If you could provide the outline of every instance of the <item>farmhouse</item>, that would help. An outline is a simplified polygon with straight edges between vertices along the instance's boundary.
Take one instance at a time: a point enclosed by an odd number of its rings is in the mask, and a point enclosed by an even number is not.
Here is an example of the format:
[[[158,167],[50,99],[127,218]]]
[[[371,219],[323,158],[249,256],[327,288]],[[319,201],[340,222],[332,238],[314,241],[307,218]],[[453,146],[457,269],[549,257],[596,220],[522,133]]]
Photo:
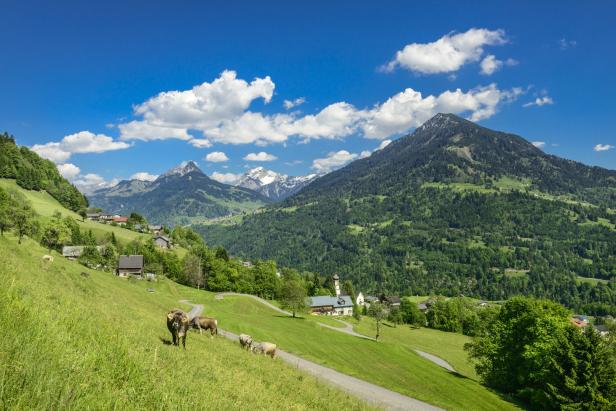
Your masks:
[[[315,296],[311,297],[309,302],[311,313],[323,315],[352,315],[354,302],[350,296],[340,294],[339,276],[337,274],[333,276],[334,286],[336,292],[336,296]]]
[[[142,277],[144,272],[144,260],[143,255],[122,255],[119,257],[118,266],[116,272],[118,276],[123,277],[133,276]]]
[[[114,217],[113,215],[106,213],[101,213],[98,220],[99,222],[108,223],[112,221]]]
[[[114,216],[112,220],[115,223],[122,226],[125,225],[128,221],[128,217],[118,216]]]
[[[399,296],[382,296],[381,298],[381,302],[386,304],[391,307],[399,307],[401,303],[401,300]]]
[[[148,230],[154,234],[154,235],[158,235],[163,229],[164,227],[161,225],[148,225]]]
[[[93,221],[97,221],[100,219],[101,215],[101,213],[87,213],[86,216],[88,220]]]
[[[353,314],[353,302],[350,296],[340,296],[336,297],[332,296],[315,296],[310,298],[310,309],[312,314],[329,315],[347,315],[349,316]]]
[[[168,249],[171,248],[171,242],[169,238],[165,236],[161,235],[159,235],[154,238],[154,243],[160,248]]]

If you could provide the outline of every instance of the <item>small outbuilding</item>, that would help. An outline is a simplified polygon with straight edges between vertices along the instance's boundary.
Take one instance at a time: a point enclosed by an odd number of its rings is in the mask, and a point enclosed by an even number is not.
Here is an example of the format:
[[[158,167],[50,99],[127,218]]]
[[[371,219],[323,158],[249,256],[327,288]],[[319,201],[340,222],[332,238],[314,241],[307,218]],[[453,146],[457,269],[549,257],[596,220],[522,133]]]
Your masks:
[[[118,267],[116,271],[117,275],[121,277],[125,277],[134,276],[141,278],[143,277],[144,269],[144,259],[143,255],[120,255],[118,262]]]
[[[165,236],[161,235],[159,235],[154,238],[154,243],[160,248],[168,249],[171,248],[171,242],[169,238]]]

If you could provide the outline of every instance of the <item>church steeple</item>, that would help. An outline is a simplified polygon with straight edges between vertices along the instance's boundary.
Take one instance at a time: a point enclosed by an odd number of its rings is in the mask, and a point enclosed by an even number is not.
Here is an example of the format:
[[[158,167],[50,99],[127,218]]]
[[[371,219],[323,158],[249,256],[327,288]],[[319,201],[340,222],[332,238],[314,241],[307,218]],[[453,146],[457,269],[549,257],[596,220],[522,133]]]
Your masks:
[[[333,275],[334,285],[336,296],[337,297],[339,297],[341,293],[340,288],[339,278],[338,274]]]

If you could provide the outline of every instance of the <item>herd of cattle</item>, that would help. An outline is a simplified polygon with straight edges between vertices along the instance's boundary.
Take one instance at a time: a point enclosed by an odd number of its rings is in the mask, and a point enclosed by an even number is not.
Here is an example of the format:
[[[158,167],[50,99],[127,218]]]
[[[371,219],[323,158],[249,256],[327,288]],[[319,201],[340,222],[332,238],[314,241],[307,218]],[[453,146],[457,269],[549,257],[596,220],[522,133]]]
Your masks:
[[[200,334],[204,331],[210,330],[211,336],[218,335],[218,323],[216,319],[210,317],[196,316],[191,319],[183,310],[175,308],[168,312],[167,317],[167,326],[172,336],[173,344],[179,347],[181,341],[182,346],[186,349],[186,337],[189,330],[194,329],[199,330]],[[239,337],[239,342],[242,348],[252,351],[252,352],[271,356],[271,358],[276,358],[276,344],[265,342],[259,342],[253,341],[252,337],[242,333]]]

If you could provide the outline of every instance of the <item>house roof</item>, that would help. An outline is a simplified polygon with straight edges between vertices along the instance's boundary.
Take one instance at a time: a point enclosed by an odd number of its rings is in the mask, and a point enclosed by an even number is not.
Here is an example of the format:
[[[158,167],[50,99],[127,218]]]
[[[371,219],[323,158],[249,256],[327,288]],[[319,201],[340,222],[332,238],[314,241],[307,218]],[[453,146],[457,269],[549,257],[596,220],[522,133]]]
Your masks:
[[[128,217],[113,217],[113,221],[116,222],[128,222]]]
[[[158,240],[160,239],[168,243],[170,243],[170,239],[168,237],[161,235],[159,235],[155,237],[154,240]]]
[[[401,302],[401,300],[399,296],[384,296],[383,300],[388,303],[391,304],[400,304]]]
[[[148,228],[151,230],[160,230],[162,229],[162,225],[148,225]]]
[[[143,255],[121,255],[119,259],[118,266],[119,269],[142,269],[144,265],[144,260]]]
[[[314,308],[317,307],[331,306],[335,308],[352,307],[353,303],[350,296],[341,296],[337,297],[331,296],[314,296],[310,298],[310,307]]]

